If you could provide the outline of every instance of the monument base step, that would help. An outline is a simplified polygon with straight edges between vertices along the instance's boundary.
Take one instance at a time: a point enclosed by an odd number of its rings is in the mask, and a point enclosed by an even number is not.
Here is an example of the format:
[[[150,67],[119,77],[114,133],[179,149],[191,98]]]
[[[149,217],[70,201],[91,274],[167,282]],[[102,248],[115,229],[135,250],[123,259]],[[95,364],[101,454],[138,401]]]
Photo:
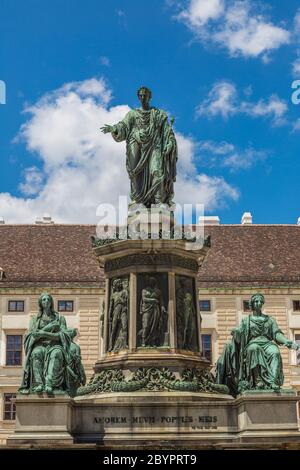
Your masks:
[[[17,415],[15,432],[8,438],[8,446],[16,448],[30,447],[35,448],[82,448],[125,449],[228,449],[234,448],[269,449],[300,448],[300,435],[297,414],[298,397],[294,394],[273,392],[261,394],[244,394],[235,399],[228,395],[205,393],[147,391],[132,393],[105,393],[72,398],[37,398],[36,396],[16,397]]]

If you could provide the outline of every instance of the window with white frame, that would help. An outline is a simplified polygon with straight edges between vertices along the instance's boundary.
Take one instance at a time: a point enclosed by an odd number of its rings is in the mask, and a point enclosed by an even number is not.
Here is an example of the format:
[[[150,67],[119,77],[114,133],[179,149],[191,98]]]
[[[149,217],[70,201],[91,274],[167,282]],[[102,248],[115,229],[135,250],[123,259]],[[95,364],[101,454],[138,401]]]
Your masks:
[[[296,312],[300,312],[300,300],[293,300],[293,311]]]
[[[199,308],[200,312],[211,312],[211,301],[208,299],[201,300],[203,299],[199,300]]]
[[[72,300],[58,300],[58,311],[61,312],[73,312],[74,310],[74,301]]]
[[[9,300],[8,303],[8,312],[24,312],[24,308],[25,304],[24,300]]]
[[[202,355],[211,362],[212,362],[212,335],[210,334],[201,334],[202,348]]]
[[[22,364],[22,335],[18,334],[7,334],[6,337],[6,365],[9,366],[21,366]]]
[[[16,404],[11,401],[16,398],[16,394],[14,393],[4,393],[4,399],[3,418],[5,420],[15,420],[16,412]]]

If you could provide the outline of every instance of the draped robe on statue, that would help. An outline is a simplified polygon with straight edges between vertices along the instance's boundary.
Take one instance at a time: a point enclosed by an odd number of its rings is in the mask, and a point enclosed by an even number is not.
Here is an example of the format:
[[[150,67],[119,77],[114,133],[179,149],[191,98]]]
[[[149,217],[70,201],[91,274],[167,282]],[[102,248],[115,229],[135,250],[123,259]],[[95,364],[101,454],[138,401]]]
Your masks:
[[[112,136],[118,142],[126,140],[126,166],[131,182],[131,198],[133,202],[142,204],[149,208],[153,204],[164,203],[172,206],[172,200],[174,193],[173,184],[176,179],[177,146],[175,136],[172,128],[168,121],[167,114],[163,111],[155,108],[151,108],[147,110],[139,109],[135,109],[128,112],[124,119],[117,124],[113,126]],[[163,153],[168,148],[169,152],[165,157]]]
[[[162,304],[161,291],[157,288],[146,287],[148,288],[143,289],[140,309],[140,313],[142,316],[142,329],[139,333],[139,335],[142,339],[142,346],[162,346],[164,338]]]
[[[20,391],[25,390],[32,391],[36,385],[44,385],[48,383],[55,389],[63,390],[71,394],[75,394],[74,386],[75,382],[82,383],[84,374],[80,369],[80,377],[77,376],[78,370],[72,370],[72,365],[75,359],[74,353],[78,354],[76,347],[71,341],[70,330],[67,330],[66,322],[65,318],[55,311],[51,318],[40,315],[34,316],[31,320],[29,331],[25,337],[24,344],[26,359]],[[35,338],[35,332],[48,332],[54,335],[52,339],[47,337]]]
[[[196,312],[192,293],[184,287],[182,287],[177,290],[176,295],[176,302],[177,324],[177,341],[179,349],[185,349],[193,351],[197,351],[197,325]]]
[[[243,389],[257,389],[255,388],[270,389],[279,388],[282,386],[284,379],[282,368],[282,361],[279,349],[276,343],[276,337],[277,333],[283,334],[279,328],[275,319],[265,314],[259,316],[251,315],[241,321],[241,325],[237,328],[233,330],[233,338],[231,342],[226,345],[222,354],[217,362],[216,368],[217,378],[216,376],[217,383],[227,385],[234,396]]]
[[[127,325],[128,303],[128,292],[124,289],[118,292],[114,292],[112,296],[110,310],[109,318],[110,322],[109,341],[109,351],[117,351],[128,347],[128,342],[127,335],[128,337]]]

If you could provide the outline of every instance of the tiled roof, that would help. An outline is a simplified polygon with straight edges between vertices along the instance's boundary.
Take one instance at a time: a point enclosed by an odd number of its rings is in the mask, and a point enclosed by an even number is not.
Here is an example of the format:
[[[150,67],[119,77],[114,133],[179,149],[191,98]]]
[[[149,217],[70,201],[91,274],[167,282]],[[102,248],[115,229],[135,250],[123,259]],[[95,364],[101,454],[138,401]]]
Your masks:
[[[199,272],[199,279],[204,287],[214,286],[245,285],[249,286],[262,285],[296,285],[300,286],[300,226],[284,225],[222,225],[207,227],[206,233],[211,235],[211,248],[205,261]]]
[[[91,247],[90,236],[95,234],[95,226],[91,225],[0,225],[0,265],[5,273],[5,278],[0,283],[0,287],[37,286],[87,286],[96,287],[103,286],[103,276]],[[300,286],[300,226],[280,225],[222,225],[206,227],[206,234],[211,234],[211,248],[204,263],[199,272],[200,285],[204,287],[275,285],[285,286],[292,285]]]
[[[91,248],[90,236],[95,234],[95,226],[91,225],[56,225],[0,225],[0,265],[4,270],[6,278],[0,282],[0,287],[43,285],[60,286],[100,286],[103,282],[99,266]]]

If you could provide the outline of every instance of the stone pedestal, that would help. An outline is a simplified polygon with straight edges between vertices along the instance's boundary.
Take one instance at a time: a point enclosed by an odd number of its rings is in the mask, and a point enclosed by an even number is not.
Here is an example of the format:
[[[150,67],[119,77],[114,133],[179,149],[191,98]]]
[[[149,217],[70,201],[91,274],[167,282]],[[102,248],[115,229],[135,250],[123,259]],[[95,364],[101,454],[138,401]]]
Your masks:
[[[128,212],[127,225],[128,230],[131,236],[135,239],[141,238],[142,239],[148,238],[149,233],[153,239],[158,238],[160,230],[163,233],[165,238],[170,231],[174,228],[175,223],[174,214],[174,208],[164,207],[155,207],[151,208],[151,211],[145,207],[141,206],[130,207]]]
[[[113,449],[171,449],[176,450],[187,449],[300,449],[300,435],[297,414],[298,397],[293,393],[254,393],[241,395],[236,399],[227,395],[211,393],[157,391],[137,392],[133,393],[123,392],[93,394],[73,399],[51,398],[36,398],[32,397],[17,399],[17,420],[15,433],[8,439],[8,446],[15,448],[70,448],[74,449],[83,447]]]
[[[197,276],[199,268],[207,253],[208,246],[194,247],[192,242],[183,240],[149,239],[145,240],[125,240],[106,243],[93,249],[104,271],[106,280],[106,293],[104,323],[103,350],[94,367],[95,375],[87,386],[79,390],[80,395],[98,392],[115,391],[159,390],[163,388],[167,390],[200,391],[204,390],[200,383],[208,379],[209,362],[201,354],[200,317],[198,308],[197,287]]]
[[[241,441],[257,443],[260,444],[263,440],[271,445],[285,442],[286,440],[300,444],[300,438],[298,416],[297,408],[298,404],[298,398],[295,392],[291,390],[287,391],[283,391],[279,393],[261,392],[263,393],[246,392],[238,397],[235,401],[235,406],[238,418],[238,423],[239,437]]]
[[[14,434],[9,437],[7,441],[8,446],[26,446],[67,447],[73,444],[73,438],[71,434],[72,428],[72,416],[73,400],[67,396],[56,396],[50,397],[46,395],[32,395],[26,396],[22,395],[18,395],[15,401],[17,410],[16,417],[16,424]]]
[[[247,448],[258,449],[300,448],[300,436],[296,409],[297,397],[293,394],[276,393],[243,395],[236,399],[227,395],[208,393],[137,392],[133,395],[125,394],[107,394],[75,398],[73,435],[76,443],[85,442],[96,443],[101,446],[123,448],[145,448],[162,449],[171,448],[180,449]]]

